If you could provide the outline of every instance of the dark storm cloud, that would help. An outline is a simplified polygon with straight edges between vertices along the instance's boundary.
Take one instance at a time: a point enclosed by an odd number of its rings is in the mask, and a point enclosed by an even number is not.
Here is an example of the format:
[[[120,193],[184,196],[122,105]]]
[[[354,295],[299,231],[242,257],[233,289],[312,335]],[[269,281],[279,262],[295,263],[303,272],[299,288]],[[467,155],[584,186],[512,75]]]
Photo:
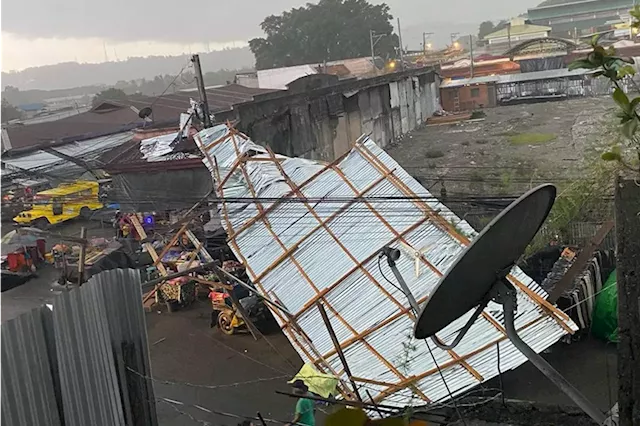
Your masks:
[[[96,37],[112,41],[137,41],[144,40],[188,43],[192,42],[245,40],[262,34],[258,24],[266,17],[307,3],[300,0],[206,0],[195,2],[160,0],[113,0],[109,1],[79,0],[2,0],[2,30],[14,33],[24,38],[79,38]],[[522,13],[542,0],[459,0],[452,2],[437,0],[387,0],[393,15],[402,19],[404,26],[433,22],[476,23],[486,19],[499,19]]]

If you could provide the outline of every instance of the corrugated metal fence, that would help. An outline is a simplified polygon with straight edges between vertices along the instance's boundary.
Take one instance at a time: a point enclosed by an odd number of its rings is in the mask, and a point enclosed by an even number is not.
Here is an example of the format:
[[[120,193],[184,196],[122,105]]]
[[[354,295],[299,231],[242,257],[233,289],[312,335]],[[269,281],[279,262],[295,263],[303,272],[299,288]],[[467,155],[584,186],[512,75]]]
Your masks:
[[[561,237],[561,243],[567,245],[581,247],[585,247],[596,234],[602,224],[601,222],[576,222],[568,225],[567,229]],[[615,229],[614,227],[607,235],[604,240],[598,247],[602,250],[611,250],[616,248]],[[544,226],[543,226],[539,232],[550,241],[554,236],[553,231]]]
[[[2,324],[2,424],[14,426],[65,426],[157,425],[153,391],[149,361],[146,330],[141,302],[140,275],[136,270],[109,270],[96,275],[80,288],[60,294],[54,301],[52,309],[41,307]]]

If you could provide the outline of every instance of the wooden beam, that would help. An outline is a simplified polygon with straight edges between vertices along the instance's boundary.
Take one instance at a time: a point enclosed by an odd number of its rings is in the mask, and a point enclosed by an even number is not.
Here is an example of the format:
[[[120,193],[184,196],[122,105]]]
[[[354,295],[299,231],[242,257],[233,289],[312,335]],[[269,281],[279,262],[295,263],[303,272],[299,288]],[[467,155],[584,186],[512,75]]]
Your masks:
[[[243,155],[236,160],[227,174],[222,181],[217,184],[219,188],[224,186],[235,170],[245,158]]]
[[[388,368],[401,379],[405,377],[387,360],[380,354],[365,340],[361,342]],[[290,260],[304,279],[319,296],[320,291],[293,255],[290,255]],[[327,308],[339,319],[342,324],[354,334],[358,332],[345,320],[339,314],[322,296],[317,300],[324,300]],[[274,231],[263,215],[262,219],[267,229],[281,248],[286,252],[287,248]],[[257,194],[248,174],[242,164],[241,169],[249,189],[253,197],[257,199]],[[428,398],[419,390],[415,389],[416,393],[426,401],[429,402]],[[263,213],[263,208],[260,202],[256,202],[256,207],[259,212]],[[232,134],[232,138],[235,147],[235,136]],[[236,151],[238,150],[236,145]]]
[[[214,260],[209,253],[204,248],[204,243],[199,241],[196,237],[191,230],[187,229],[185,232],[188,238],[194,246],[199,254],[201,254],[204,261],[207,262],[211,262]]]
[[[377,402],[382,400],[393,393],[397,392],[422,379],[438,372],[438,368],[432,368],[432,369],[411,377],[406,380],[395,385],[383,391],[373,399]],[[460,357],[460,360],[451,360],[438,365],[439,369],[441,370],[457,364],[462,360],[466,360],[507,339],[507,336],[503,335],[494,341],[488,343]],[[544,316],[538,316],[538,317],[519,328],[518,331],[521,331],[538,322],[545,318]]]
[[[224,290],[231,300],[234,308],[239,312],[247,327],[254,339],[254,340],[258,340],[258,336],[262,334],[253,323],[248,313],[241,304],[239,300],[233,291],[233,285],[229,283],[228,278],[223,274],[219,274],[219,277],[226,286]],[[228,290],[227,287],[231,287],[231,290]]]
[[[593,254],[614,226],[614,221],[610,220],[602,224],[594,236],[582,250],[565,274],[555,286],[547,299],[550,303],[555,304],[565,291],[570,288],[578,274],[583,271],[587,263],[592,258]]]
[[[252,281],[256,284],[261,291],[264,297],[268,297],[268,293],[262,285],[261,281],[256,279],[257,275],[252,269],[247,259],[242,256],[242,252],[237,244],[234,240],[230,240],[230,244],[235,248],[235,252],[239,259],[244,265],[249,275],[253,277]],[[315,357],[322,359],[322,355],[313,344],[311,340],[302,331],[300,335],[305,341],[305,343],[312,351],[314,355],[309,354],[306,349],[301,343],[298,347],[305,353],[311,363]],[[233,227],[230,221],[226,204],[224,201],[224,188],[217,189],[222,203],[223,214],[229,231],[233,232]],[[215,173],[219,182],[220,177],[219,168],[215,157],[212,163],[213,167],[212,169]],[[290,319],[292,326],[290,330],[284,331],[291,336],[294,341],[299,341],[293,337],[293,331],[296,327],[295,319]],[[343,389],[341,390],[342,395],[347,399],[347,393],[343,390],[347,389],[346,385],[341,381]],[[326,361],[324,366],[335,376],[335,372]],[[269,308],[277,317],[282,314],[276,310]]]
[[[153,266],[156,266],[161,260],[175,244],[177,242],[181,235],[186,229],[190,222],[190,220],[183,225],[180,229],[172,238],[169,242],[169,243],[164,246],[160,254],[159,256],[158,254],[158,259],[154,260]]]
[[[342,277],[321,291],[318,295],[306,302],[303,306],[293,317],[297,318],[305,312],[319,300],[325,296],[361,267],[359,265],[364,265],[378,256],[378,252],[374,252],[358,264],[345,273]],[[403,231],[400,235],[405,235],[410,232],[411,232],[427,221],[426,217],[420,220]],[[398,238],[394,236],[386,245],[392,244],[398,240]]]
[[[348,250],[309,204],[305,199],[304,193],[297,189],[292,181],[280,164],[274,161],[279,171],[287,183],[301,200],[308,210],[342,250],[359,268],[370,281],[379,288],[381,292],[387,296],[390,300],[398,306],[401,312],[404,312],[413,319],[416,319],[411,311],[405,311],[405,306],[392,296]],[[399,373],[388,361],[363,339],[359,339],[368,347],[371,352],[393,371],[397,374]],[[482,376],[468,365],[465,362],[465,365],[472,375],[482,381]],[[399,238],[403,237],[387,223],[388,228]],[[275,155],[268,147],[267,149],[271,157],[275,160]],[[338,349],[338,354],[341,354],[340,344],[336,342]],[[451,349],[449,352],[455,359],[457,356]],[[334,311],[334,315],[341,319],[337,311]],[[351,329],[345,320],[341,321]],[[383,176],[387,179],[392,173]],[[332,309],[330,304],[326,303],[328,308]],[[354,334],[358,334],[354,328],[353,330]],[[345,369],[348,369],[345,363]],[[347,361],[343,360],[343,364]]]
[[[343,365],[345,372],[353,387],[354,392],[359,401],[362,401],[362,397],[360,396],[358,388],[353,378],[351,371],[344,355],[341,349],[333,328],[324,308],[322,304],[318,301],[317,306],[320,313],[323,321],[341,361]]]
[[[79,272],[78,281],[78,286],[82,285],[84,281],[85,267],[86,249],[87,247],[85,243],[80,246],[80,250],[78,262],[78,274]],[[81,227],[80,236],[81,239],[87,239],[87,227]]]
[[[432,219],[434,224],[440,225],[441,228],[461,244],[468,245],[470,241],[467,237],[458,233],[451,224],[438,214],[414,192],[399,178],[391,178],[390,181],[395,187],[407,196],[413,199],[414,204]],[[354,147],[361,155],[365,159],[382,174],[389,170],[387,166],[365,146],[356,144]]]
[[[384,177],[381,177],[375,181],[358,193],[359,195],[350,200],[333,213],[323,221],[317,225],[299,240],[290,247],[272,263],[260,273],[259,278],[263,278],[265,276],[291,255],[300,245],[320,229],[324,227],[333,220],[341,213],[348,209],[351,205],[357,201],[357,198],[363,196],[379,184],[384,181]]]
[[[205,146],[201,140],[202,150],[205,151],[205,152],[221,143],[226,139],[230,137],[230,133],[225,133],[225,134],[217,139],[210,143]]]
[[[354,264],[359,265],[360,269],[375,286],[402,311],[405,306],[401,303],[388,292],[370,273],[353,255],[344,245],[328,226],[327,223],[331,217],[324,221],[315,211],[315,209],[306,202],[304,194],[297,188],[280,164],[274,161],[279,171],[291,189],[295,192],[296,196],[300,199],[310,213],[318,222],[320,227],[321,227],[331,236],[334,241],[350,259]],[[271,157],[275,160],[275,155],[268,147],[268,151]],[[357,200],[361,195],[358,196],[349,201]],[[413,312],[407,314],[414,318]],[[317,228],[317,226],[310,234],[314,233]],[[337,216],[334,212],[333,217]],[[358,194],[357,189],[355,194]]]
[[[464,246],[470,244],[469,238],[457,232],[450,223],[436,213],[423,201],[403,182],[391,175],[389,180],[402,192],[406,195],[415,199],[415,204],[426,213],[435,219],[434,223],[439,223],[447,233]],[[560,326],[564,328],[567,332],[572,334],[573,330],[564,322],[570,320],[566,314],[549,303],[530,289],[510,273],[508,277],[510,281],[531,298],[539,304],[544,311],[557,321]],[[388,171],[387,166],[372,153],[366,146],[357,144],[353,147],[381,173]]]
[[[379,386],[383,386],[387,387],[394,386],[394,383],[384,382],[372,379],[353,376],[352,379],[358,382],[370,384]]]
[[[167,276],[168,273],[165,267],[152,244],[149,241],[143,244],[143,245],[149,253],[155,265],[157,260],[157,267],[160,272],[163,276]],[[138,219],[136,214],[130,214],[129,218],[139,236],[140,236],[141,240],[146,240],[147,236],[146,232],[140,223]]]
[[[280,199],[276,201],[264,210],[264,212],[252,218],[241,226],[238,230],[232,233],[229,237],[229,239],[235,239],[241,233],[260,220],[261,220],[263,215],[266,215],[271,212],[282,203],[283,200],[294,194],[293,190],[280,197]],[[298,190],[302,189],[328,170],[330,170],[333,165],[337,164],[349,154],[346,153],[326,166],[319,170],[299,185],[297,187]]]

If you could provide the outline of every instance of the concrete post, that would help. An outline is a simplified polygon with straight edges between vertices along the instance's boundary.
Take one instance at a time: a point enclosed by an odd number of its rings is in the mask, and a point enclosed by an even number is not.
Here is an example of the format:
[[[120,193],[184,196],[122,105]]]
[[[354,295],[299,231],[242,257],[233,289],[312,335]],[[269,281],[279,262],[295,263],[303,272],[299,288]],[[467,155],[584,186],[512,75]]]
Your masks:
[[[615,211],[617,246],[618,323],[619,331],[618,356],[618,388],[619,426],[625,426],[640,425],[640,187],[636,180],[618,178],[615,193]]]

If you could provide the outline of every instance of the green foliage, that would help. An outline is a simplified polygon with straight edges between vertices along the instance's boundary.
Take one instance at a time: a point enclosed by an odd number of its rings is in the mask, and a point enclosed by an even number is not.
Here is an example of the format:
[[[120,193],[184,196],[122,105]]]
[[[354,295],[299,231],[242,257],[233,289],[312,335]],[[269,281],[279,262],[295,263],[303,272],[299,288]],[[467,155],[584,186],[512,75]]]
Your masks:
[[[640,103],[640,96],[630,100],[620,83],[623,80],[634,75],[636,70],[630,64],[634,63],[633,58],[624,58],[616,56],[616,50],[611,46],[606,49],[599,44],[599,35],[594,35],[591,41],[592,50],[585,58],[576,60],[569,65],[569,69],[588,69],[595,70],[594,77],[604,76],[609,79],[615,88],[612,97],[618,107],[618,111],[616,115],[620,120],[619,132],[626,140],[628,145],[634,148],[637,153],[637,166],[624,158],[619,151],[606,152],[600,157],[606,161],[615,161],[625,168],[640,173],[640,139],[637,134],[640,123],[640,117],[637,111],[637,107]],[[629,13],[635,19],[631,26],[635,28],[640,27],[640,5],[636,5]]]
[[[425,152],[425,157],[431,159],[444,157],[445,155],[446,154],[442,151],[437,149],[431,149]]]
[[[484,111],[480,110],[474,110],[471,115],[470,119],[477,119],[484,118],[486,117],[486,113]]]
[[[492,21],[485,21],[480,24],[478,32],[478,39],[481,40],[487,35],[499,31],[507,26],[509,22],[502,20],[495,26]]]
[[[264,69],[360,57],[371,55],[369,30],[373,30],[377,34],[388,34],[376,44],[375,53],[385,59],[395,56],[395,48],[397,44],[397,36],[393,34],[392,18],[389,7],[384,3],[373,5],[364,0],[322,0],[317,4],[308,3],[305,7],[295,8],[278,15],[272,15],[265,18],[261,25],[262,30],[266,33],[266,38],[256,38],[249,41],[249,46],[255,57],[257,69]]]
[[[558,195],[545,225],[547,232],[538,234],[527,249],[525,256],[531,255],[548,244],[548,235],[559,235],[561,240],[567,240],[570,235],[571,224],[578,222],[596,222],[603,219],[603,216],[609,215],[611,200],[613,178],[616,170],[611,163],[599,161],[597,157],[588,159],[580,178],[558,185]]]
[[[16,119],[21,118],[22,114],[17,108],[9,103],[6,98],[3,97],[1,103],[1,109],[0,116],[3,123]]]
[[[549,133],[520,133],[509,136],[509,142],[513,145],[528,145],[541,144],[549,142],[556,139],[556,135]]]
[[[485,36],[495,31],[494,29],[494,25],[492,21],[483,21],[480,25],[478,31],[478,39],[480,40],[484,39]]]
[[[124,91],[120,89],[114,88],[110,88],[101,91],[95,95],[92,101],[92,104],[94,107],[105,101],[120,102],[127,101],[128,97]]]

